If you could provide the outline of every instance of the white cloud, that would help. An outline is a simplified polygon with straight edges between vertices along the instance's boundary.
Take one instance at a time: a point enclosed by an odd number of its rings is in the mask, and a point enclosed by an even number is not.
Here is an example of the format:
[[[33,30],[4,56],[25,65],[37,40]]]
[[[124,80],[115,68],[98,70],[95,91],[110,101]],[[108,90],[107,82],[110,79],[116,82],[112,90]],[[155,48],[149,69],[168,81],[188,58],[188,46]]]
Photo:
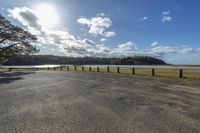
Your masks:
[[[151,47],[154,47],[159,45],[159,43],[157,42],[153,42],[151,45]]]
[[[189,56],[187,55],[193,56],[191,55],[195,56],[199,56],[200,54],[200,49],[195,49],[189,46],[185,45],[178,47],[173,47],[166,45],[161,44],[157,42],[153,42],[150,46],[152,47],[150,48],[145,50],[145,54],[146,52],[149,56],[150,55],[157,57],[164,57],[168,55],[181,56]]]
[[[87,39],[83,39],[81,44],[90,45],[96,45],[96,43],[91,40]]]
[[[100,13],[102,14],[97,14],[97,16],[90,19],[88,19],[84,17],[79,18],[77,21],[79,24],[88,26],[89,28],[88,34],[89,32],[92,35],[100,35],[106,37],[111,37],[116,35],[117,34],[113,31],[106,31],[106,29],[110,27],[112,24],[112,20],[111,22],[110,18],[104,17],[106,15],[104,14]]]
[[[116,57],[121,57],[119,58],[123,57],[132,56],[136,55],[140,53],[140,51],[137,47],[136,44],[135,44],[132,42],[126,42],[128,43],[120,44],[110,52],[110,55]]]
[[[162,18],[162,22],[170,22],[172,19],[172,17],[170,16],[163,16]]]
[[[42,26],[39,23],[38,17],[37,16],[34,12],[34,11],[30,9],[25,7],[19,8],[20,7],[16,7],[12,9],[7,10],[9,11],[9,12],[12,16],[12,17],[16,19],[24,25],[28,27],[28,28],[32,28],[29,30],[42,30]]]
[[[116,35],[116,33],[112,31],[108,31],[110,32],[104,32],[104,36],[108,38]]]
[[[182,49],[181,48],[179,52],[182,54],[186,55],[194,53],[196,51],[194,49],[188,46],[183,46]]]
[[[153,55],[158,57],[162,57],[167,54],[172,54],[176,52],[176,50],[172,47],[168,46],[164,46],[160,45],[161,46],[157,46],[150,49],[149,50],[148,52]]]
[[[123,51],[129,51],[127,50],[137,49],[136,45],[132,42],[128,42],[123,44],[118,45],[118,48]]]
[[[103,17],[106,16],[105,13],[101,13],[97,14],[97,16]]]
[[[144,17],[140,19],[140,21],[144,21],[148,19],[147,15],[146,17],[145,15]]]
[[[100,41],[103,42],[107,41],[107,39],[105,38],[101,38]]]
[[[166,11],[162,12],[162,15],[169,15],[170,13],[170,11]]]
[[[79,23],[83,25],[87,25],[90,26],[91,25],[91,21],[88,19],[81,17],[83,18],[80,18],[76,21]]]
[[[168,54],[174,54],[178,52],[178,49],[174,48],[176,47],[172,47],[165,45],[161,44],[158,42],[154,42],[150,45],[151,47],[149,50],[148,48],[146,52],[154,56],[159,57],[163,57]]]
[[[165,11],[163,12],[162,13],[162,17],[161,21],[164,23],[167,22],[171,22],[172,18],[173,19],[170,14],[172,13],[169,11]]]

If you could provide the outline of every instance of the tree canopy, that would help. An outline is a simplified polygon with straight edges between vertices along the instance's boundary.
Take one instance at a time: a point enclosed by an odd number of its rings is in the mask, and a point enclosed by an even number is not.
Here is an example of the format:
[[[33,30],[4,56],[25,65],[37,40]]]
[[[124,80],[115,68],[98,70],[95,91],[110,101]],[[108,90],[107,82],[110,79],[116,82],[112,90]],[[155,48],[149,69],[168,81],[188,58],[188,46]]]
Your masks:
[[[36,53],[39,51],[37,48],[30,44],[33,42],[37,40],[36,36],[31,34],[31,33],[17,26],[15,26],[8,20],[0,14],[0,63],[1,63],[7,60],[7,59],[16,55],[24,55]]]

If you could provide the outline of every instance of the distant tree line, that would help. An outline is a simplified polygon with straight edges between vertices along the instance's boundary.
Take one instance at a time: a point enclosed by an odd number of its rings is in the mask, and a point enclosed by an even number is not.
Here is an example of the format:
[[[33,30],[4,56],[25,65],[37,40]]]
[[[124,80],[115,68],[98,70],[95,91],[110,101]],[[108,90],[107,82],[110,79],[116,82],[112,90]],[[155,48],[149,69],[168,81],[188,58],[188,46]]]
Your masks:
[[[138,56],[123,58],[107,58],[89,57],[66,57],[62,56],[46,55],[18,55],[20,56],[15,56],[9,59],[8,61],[4,62],[4,65],[35,65],[54,64],[65,64],[82,65],[86,65],[90,64],[97,65],[120,65],[164,65],[166,64],[163,60],[152,57],[146,56]]]

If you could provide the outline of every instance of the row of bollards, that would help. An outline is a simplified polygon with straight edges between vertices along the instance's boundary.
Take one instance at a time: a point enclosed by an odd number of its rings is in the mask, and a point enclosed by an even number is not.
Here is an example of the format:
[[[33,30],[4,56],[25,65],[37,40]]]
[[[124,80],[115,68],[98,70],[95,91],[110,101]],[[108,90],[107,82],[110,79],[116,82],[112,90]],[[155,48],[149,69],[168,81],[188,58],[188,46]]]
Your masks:
[[[183,69],[178,69],[178,76],[179,78],[183,78]],[[151,76],[155,76],[155,70],[153,67],[151,70]],[[110,70],[110,68],[109,65],[106,69],[106,73],[107,71],[109,74]],[[135,72],[135,68],[132,68],[132,72],[131,72],[134,76]],[[120,73],[120,67],[117,67],[117,73]],[[98,66],[96,70],[98,72],[100,72],[100,67]],[[85,71],[85,69],[82,65],[81,70],[84,71]],[[92,69],[90,65],[88,69],[90,70],[88,71],[92,71]],[[60,70],[62,71],[63,70],[63,66],[60,66]],[[74,66],[74,70],[77,71],[77,66]],[[67,71],[71,70],[70,69],[68,65],[67,67]],[[54,67],[53,70],[56,70],[56,67]],[[47,69],[48,70],[50,70],[49,66]],[[11,71],[11,68],[9,68],[9,71]]]
[[[178,76],[179,78],[183,78],[183,69],[179,69],[178,72]],[[151,76],[155,76],[155,68],[152,68],[151,71]],[[109,74],[110,70],[110,67],[107,67],[106,69],[106,73],[107,71]],[[100,68],[99,65],[96,69],[97,72],[100,72]],[[132,68],[132,73],[134,76],[135,72],[135,68]],[[120,73],[120,67],[117,67],[117,73]],[[89,71],[93,71],[92,70],[91,66],[88,67]],[[84,71],[85,71],[85,69],[82,65],[81,70]],[[77,71],[77,66],[74,66],[74,70]],[[67,66],[67,71],[69,71],[69,66]]]
[[[56,67],[50,68],[48,67],[45,69],[50,70],[50,69],[53,70],[51,69],[55,70],[59,70],[59,68],[62,72],[64,68],[65,67],[63,66],[59,66],[61,67]],[[178,69],[178,76],[179,78],[183,78],[183,69]],[[151,76],[155,76],[155,68],[152,68],[151,71]],[[132,70],[131,73],[132,74],[134,75],[135,73],[135,68],[134,67],[130,70]],[[106,67],[106,72],[110,73],[110,67],[108,67],[110,66]],[[117,73],[120,73],[120,67],[117,67],[116,69]],[[97,66],[96,71],[99,72],[100,72],[100,68],[101,67]],[[70,66],[66,66],[65,69],[66,67],[67,71],[70,71]],[[83,65],[81,68],[82,71],[85,71],[85,67]],[[92,67],[90,66],[88,67],[89,71],[92,71]],[[15,68],[8,68],[8,71],[11,71]],[[77,71],[77,66],[74,66],[74,70]],[[42,68],[36,68],[36,70],[40,70]]]

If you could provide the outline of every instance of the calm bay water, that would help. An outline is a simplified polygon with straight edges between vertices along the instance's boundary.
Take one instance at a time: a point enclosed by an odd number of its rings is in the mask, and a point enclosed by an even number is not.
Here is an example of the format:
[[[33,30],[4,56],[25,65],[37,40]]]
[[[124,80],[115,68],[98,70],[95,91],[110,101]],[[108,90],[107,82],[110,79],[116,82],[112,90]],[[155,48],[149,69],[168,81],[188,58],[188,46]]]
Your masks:
[[[50,67],[48,68],[58,67],[62,65],[15,65],[17,66],[14,65],[12,66],[0,66],[2,68],[20,68],[18,69],[22,68],[20,69],[27,68],[31,68],[29,69],[34,68],[46,68]]]

